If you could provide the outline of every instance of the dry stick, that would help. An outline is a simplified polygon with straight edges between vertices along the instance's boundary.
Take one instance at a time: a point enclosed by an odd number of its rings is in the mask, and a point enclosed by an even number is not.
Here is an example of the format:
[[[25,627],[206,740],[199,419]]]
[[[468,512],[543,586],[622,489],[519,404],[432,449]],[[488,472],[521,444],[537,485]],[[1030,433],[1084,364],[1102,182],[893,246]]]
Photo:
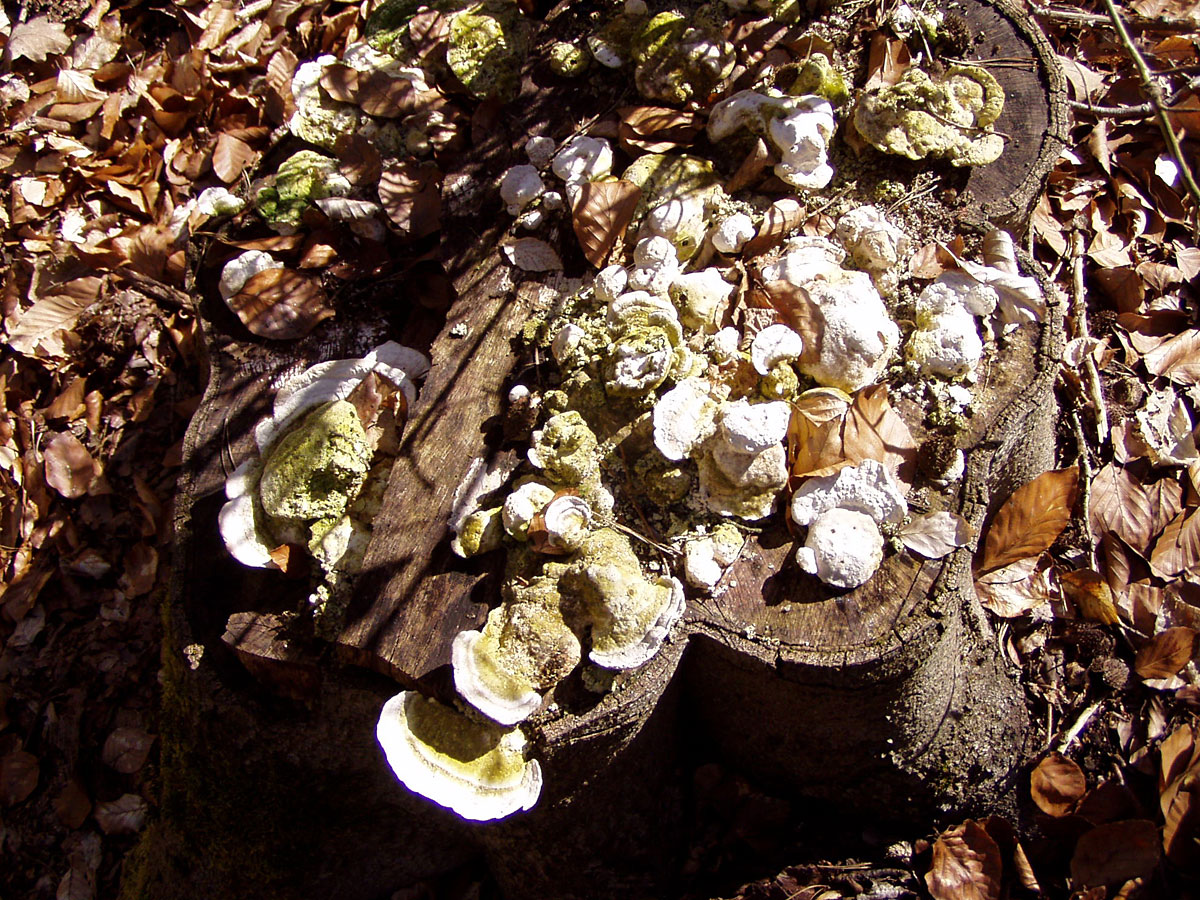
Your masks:
[[[1182,177],[1194,204],[1192,219],[1194,234],[1200,238],[1200,188],[1183,155],[1181,146],[1163,106],[1162,98],[1147,63],[1134,43],[1113,0],[1103,0],[1113,25],[1139,73],[1144,91],[1155,110],[1155,116],[1172,157],[1178,166]]]
[[[1147,102],[1136,106],[1108,107],[1097,106],[1090,103],[1074,100],[1069,101],[1073,110],[1088,112],[1098,117],[1108,118],[1118,120],[1147,118],[1154,115],[1155,109],[1152,103]],[[1191,80],[1183,87],[1164,100],[1164,106],[1168,111],[1189,94],[1200,90],[1200,77]],[[1165,74],[1161,70],[1154,74]]]
[[[1089,332],[1084,279],[1084,236],[1079,230],[1072,234],[1072,272],[1071,315],[1074,322],[1077,338],[1088,338]],[[1109,424],[1106,404],[1102,393],[1099,374],[1093,357],[1089,353],[1084,356],[1084,366],[1089,395],[1095,408],[1098,448],[1102,448],[1108,436]]]
[[[1071,413],[1072,426],[1077,446],[1078,463],[1080,467],[1080,515],[1087,545],[1092,569],[1099,571],[1099,559],[1098,548],[1092,528],[1090,517],[1090,505],[1091,501],[1090,490],[1093,477],[1093,473],[1088,446],[1078,408],[1074,408]]]
[[[1060,753],[1065,754],[1070,747],[1082,734],[1086,729],[1092,718],[1101,706],[1103,701],[1097,701],[1085,708],[1066,733],[1055,749]]]
[[[1077,22],[1092,24],[1105,24],[1111,21],[1109,16],[1072,10],[1064,10],[1032,5],[1031,12],[1036,16],[1056,21]],[[1143,29],[1177,29],[1189,31],[1196,29],[1196,22],[1179,17],[1161,16],[1153,17],[1139,16],[1131,20],[1132,26]]]

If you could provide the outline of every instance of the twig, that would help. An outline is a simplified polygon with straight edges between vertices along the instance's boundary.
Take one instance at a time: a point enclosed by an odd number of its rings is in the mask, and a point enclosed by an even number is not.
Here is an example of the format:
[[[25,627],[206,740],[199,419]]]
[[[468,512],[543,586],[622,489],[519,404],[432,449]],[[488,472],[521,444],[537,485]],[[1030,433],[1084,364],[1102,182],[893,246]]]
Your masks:
[[[1149,102],[1134,106],[1110,107],[1097,106],[1088,102],[1070,100],[1069,102],[1073,110],[1088,112],[1098,117],[1120,120],[1147,118],[1155,114],[1155,106]],[[1200,77],[1191,80],[1183,87],[1164,100],[1164,108],[1169,111],[1189,94],[1196,92],[1200,87]],[[1154,73],[1162,75],[1162,71]]]
[[[1091,24],[1107,24],[1111,21],[1109,16],[1075,10],[1065,10],[1033,5],[1031,11],[1033,15],[1054,21],[1075,22]],[[1196,28],[1196,23],[1190,20],[1178,17],[1164,16],[1149,17],[1145,16],[1137,16],[1131,19],[1130,24],[1139,29],[1163,29],[1192,31]]]
[[[131,284],[144,293],[170,306],[192,312],[196,306],[192,297],[185,292],[151,277],[127,268],[119,268],[110,272],[114,277]]]
[[[1083,710],[1061,740],[1055,750],[1060,753],[1065,754],[1070,747],[1082,734],[1088,726],[1092,718],[1101,706],[1103,701],[1097,701]]]
[[[1089,333],[1084,276],[1085,245],[1083,233],[1077,230],[1072,236],[1071,252],[1072,260],[1071,316],[1075,326],[1075,338],[1089,338]],[[1089,396],[1095,409],[1098,448],[1103,447],[1108,437],[1109,423],[1107,410],[1095,361],[1090,353],[1083,356],[1084,370]]]
[[[1103,0],[1113,25],[1139,73],[1144,91],[1155,110],[1155,116],[1172,157],[1178,166],[1188,192],[1194,203],[1192,214],[1194,234],[1200,238],[1200,188],[1183,154],[1181,146],[1163,106],[1162,98],[1147,63],[1134,43],[1113,0]]]
[[[1077,446],[1077,456],[1080,469],[1080,516],[1085,534],[1092,569],[1099,570],[1099,562],[1096,543],[1090,520],[1090,488],[1093,477],[1093,473],[1087,440],[1084,434],[1082,420],[1077,407],[1072,410],[1071,419]]]

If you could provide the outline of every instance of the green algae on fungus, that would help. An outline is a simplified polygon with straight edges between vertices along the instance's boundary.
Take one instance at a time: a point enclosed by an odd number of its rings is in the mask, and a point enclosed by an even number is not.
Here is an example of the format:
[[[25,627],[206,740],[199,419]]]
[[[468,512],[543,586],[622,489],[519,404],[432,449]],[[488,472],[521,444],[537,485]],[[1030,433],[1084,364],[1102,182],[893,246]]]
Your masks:
[[[939,80],[917,67],[909,68],[896,85],[881,88],[862,97],[853,118],[854,124],[861,136],[879,150],[917,160],[932,156],[946,158],[955,166],[985,165],[996,161],[1004,151],[1004,137],[988,128],[1000,117],[1004,103],[1004,91],[998,81],[982,67],[954,65]]]
[[[703,6],[690,20],[677,12],[662,12],[650,18],[633,37],[630,54],[636,63],[635,82],[640,93],[647,99],[677,104],[705,100],[731,72],[736,58],[733,46],[723,37],[721,17],[710,6]]]
[[[520,731],[476,721],[447,706],[413,692],[402,692],[384,703],[377,726],[377,738],[395,775],[408,789],[446,807],[466,819],[480,821],[495,820],[532,807],[540,795],[542,780],[539,762],[525,759],[527,743]]]
[[[281,163],[271,183],[265,185],[257,191],[254,202],[256,210],[273,228],[295,228],[301,224],[303,213],[319,199],[349,194],[351,187],[349,183],[339,172],[337,160],[311,150],[300,150]]]
[[[572,43],[564,42],[557,42],[550,47],[550,65],[553,72],[561,77],[572,78],[579,77],[588,69],[589,55],[584,49]]]
[[[789,88],[788,93],[793,96],[816,95],[837,106],[846,102],[851,97],[843,75],[832,64],[826,55],[819,53],[814,55],[803,64],[795,80]]]
[[[578,485],[593,476],[599,468],[598,443],[596,437],[580,413],[574,410],[569,410],[549,419],[542,428],[533,433],[533,443],[528,453],[529,461],[546,472],[547,476],[560,484]]]
[[[519,87],[520,71],[529,49],[531,24],[520,15],[515,3],[498,0],[490,0],[457,13],[450,20],[449,45],[446,56],[452,71],[472,95],[479,99],[496,98],[507,101],[515,97]]]

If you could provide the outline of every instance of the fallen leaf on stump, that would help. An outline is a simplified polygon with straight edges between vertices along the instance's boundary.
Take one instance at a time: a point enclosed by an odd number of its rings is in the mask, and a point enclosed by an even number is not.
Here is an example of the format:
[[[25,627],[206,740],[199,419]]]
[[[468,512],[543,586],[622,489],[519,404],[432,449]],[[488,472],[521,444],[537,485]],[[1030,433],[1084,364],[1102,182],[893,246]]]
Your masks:
[[[260,272],[251,277],[240,292],[228,300],[228,304],[251,333],[270,340],[292,340],[306,336],[321,322],[335,314],[317,278],[293,270],[276,268]]]
[[[564,266],[556,250],[545,241],[535,238],[521,238],[503,244],[502,249],[508,261],[521,270],[534,272],[561,271]]]
[[[441,196],[440,189],[443,173],[433,164],[420,164],[408,161],[392,161],[381,172],[378,190],[379,199],[390,220],[402,233],[414,239],[423,237],[436,231],[441,227]]]
[[[133,834],[141,830],[147,817],[148,806],[145,800],[138,795],[129,793],[123,795],[115,800],[97,804],[95,811],[95,819],[104,833],[110,835]]]
[[[1115,625],[1119,620],[1115,599],[1111,588],[1101,575],[1091,570],[1083,569],[1060,574],[1060,580],[1064,593],[1079,610],[1083,618],[1103,624]]]
[[[1054,751],[1041,761],[1031,774],[1030,790],[1032,798],[1039,809],[1051,816],[1060,817],[1069,814],[1083,798],[1087,791],[1086,778],[1077,763]]]
[[[101,752],[101,758],[105,765],[122,774],[134,774],[144,765],[155,740],[154,736],[139,728],[127,727],[118,727],[107,738]]]
[[[36,788],[40,774],[39,759],[28,752],[17,750],[0,757],[0,806],[8,807],[24,801]]]
[[[631,182],[620,180],[609,182],[587,182],[582,185],[572,211],[573,227],[585,257],[592,266],[601,267],[609,253],[623,234],[632,220],[641,196],[641,189]]]

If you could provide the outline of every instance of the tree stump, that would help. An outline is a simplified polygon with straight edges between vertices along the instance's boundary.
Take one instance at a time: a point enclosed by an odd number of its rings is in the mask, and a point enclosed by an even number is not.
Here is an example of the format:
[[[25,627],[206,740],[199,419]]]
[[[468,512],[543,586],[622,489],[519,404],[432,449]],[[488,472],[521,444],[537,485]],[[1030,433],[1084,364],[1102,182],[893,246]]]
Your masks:
[[[521,360],[513,337],[555,285],[520,279],[498,249],[499,231],[478,226],[502,218],[491,189],[459,202],[447,191],[441,257],[458,295],[430,347],[433,364],[408,421],[344,629],[331,646],[282,628],[277,616],[302,602],[308,585],[273,572],[245,570],[226,555],[216,529],[224,480],[251,447],[253,426],[270,404],[270,384],[284,372],[323,360],[355,356],[387,337],[421,345],[421,317],[370,320],[371,296],[298,343],[275,345],[249,338],[219,301],[202,307],[212,380],[188,434],[176,516],[178,543],[168,620],[163,820],[143,847],[167,852],[138,866],[147,897],[175,895],[185,882],[209,896],[238,883],[237,896],[373,897],[457,866],[481,848],[506,895],[568,898],[662,891],[681,852],[687,780],[694,745],[771,790],[884,819],[979,811],[1001,804],[1023,758],[1027,721],[1023,697],[998,656],[994,637],[974,595],[968,550],[927,563],[893,553],[870,581],[852,592],[833,592],[796,569],[786,528],[777,523],[751,540],[713,598],[689,598],[688,613],[660,655],[598,700],[567,679],[553,705],[531,720],[532,746],[547,779],[537,807],[497,823],[470,826],[397,785],[373,739],[379,706],[400,685],[449,699],[450,642],[459,631],[478,628],[498,596],[501,560],[494,554],[463,562],[450,552],[447,524],[454,495],[472,460],[514,452],[501,441],[508,391]],[[1010,3],[969,0],[962,8],[976,35],[970,58],[1004,60],[993,71],[1008,99],[997,126],[1012,142],[999,162],[962,173],[970,199],[960,214],[965,228],[990,220],[1020,230],[1066,138],[1065,89],[1044,36]],[[1051,296],[1045,322],[1021,327],[982,372],[959,510],[978,530],[990,506],[1052,462],[1053,380],[1061,344],[1062,313]],[[540,78],[532,67],[519,100],[491,123],[496,132],[460,160],[460,173],[489,185],[518,158],[524,134],[561,134],[564,108],[579,116],[604,110],[609,98]],[[213,831],[233,839],[206,853]],[[256,859],[249,890],[241,868]]]

